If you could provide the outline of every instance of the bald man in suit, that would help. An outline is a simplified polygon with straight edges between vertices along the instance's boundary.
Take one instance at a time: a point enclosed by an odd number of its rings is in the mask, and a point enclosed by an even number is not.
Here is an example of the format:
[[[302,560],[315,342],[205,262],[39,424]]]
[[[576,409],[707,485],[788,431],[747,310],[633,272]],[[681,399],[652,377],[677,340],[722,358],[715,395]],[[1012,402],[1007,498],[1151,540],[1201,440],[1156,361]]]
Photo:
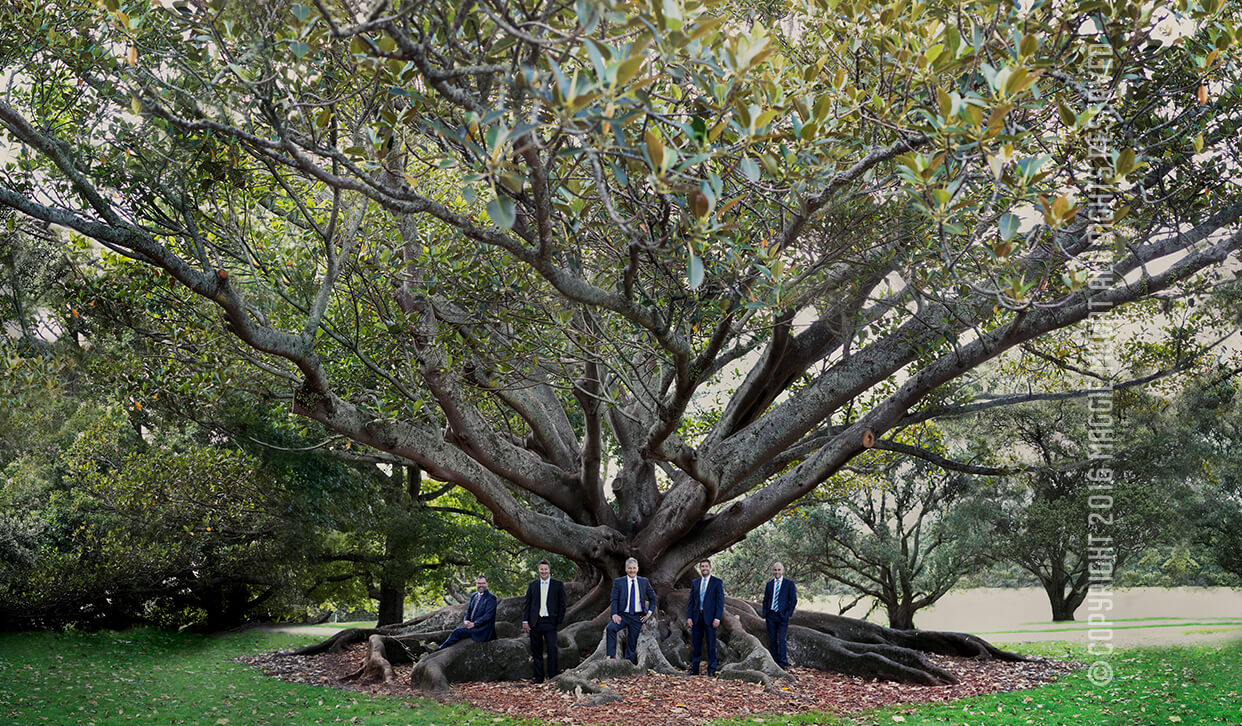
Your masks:
[[[643,625],[657,608],[657,601],[655,592],[647,578],[638,576],[638,561],[634,558],[629,558],[626,562],[626,576],[617,578],[614,582],[610,598],[611,606],[611,620],[606,629],[606,651],[608,658],[616,658],[617,641],[617,633],[624,628],[627,632],[625,657],[637,665],[637,642]]]
[[[789,620],[795,609],[797,601],[797,590],[794,581],[784,576],[783,563],[775,562],[772,569],[773,577],[766,585],[762,610],[767,628],[769,651],[774,661],[782,668],[788,668],[786,640]]]

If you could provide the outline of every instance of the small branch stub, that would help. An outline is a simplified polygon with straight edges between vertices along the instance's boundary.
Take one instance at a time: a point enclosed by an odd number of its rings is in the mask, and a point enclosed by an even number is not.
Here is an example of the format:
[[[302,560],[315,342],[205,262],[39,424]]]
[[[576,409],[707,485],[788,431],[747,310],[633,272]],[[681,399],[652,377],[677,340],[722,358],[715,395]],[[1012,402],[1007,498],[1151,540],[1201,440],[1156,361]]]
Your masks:
[[[872,448],[875,444],[875,433],[870,429],[868,429],[863,432],[862,443],[865,448]]]
[[[218,269],[217,272],[218,277],[222,282],[226,282],[228,278],[228,274],[227,270],[223,269]]]

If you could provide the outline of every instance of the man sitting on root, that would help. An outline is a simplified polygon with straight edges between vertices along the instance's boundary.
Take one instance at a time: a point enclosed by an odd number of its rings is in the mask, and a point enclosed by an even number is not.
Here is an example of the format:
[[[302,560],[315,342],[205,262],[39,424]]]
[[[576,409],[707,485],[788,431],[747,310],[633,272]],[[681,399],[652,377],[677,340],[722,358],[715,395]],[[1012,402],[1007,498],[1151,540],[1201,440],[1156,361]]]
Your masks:
[[[628,558],[625,565],[627,575],[614,580],[611,596],[611,620],[606,629],[606,650],[608,658],[616,659],[617,633],[623,629],[627,630],[625,657],[637,666],[637,642],[643,625],[657,608],[656,594],[647,578],[638,577],[638,561],[634,558]]]
[[[488,590],[488,584],[485,576],[479,575],[476,579],[476,592],[471,598],[467,605],[462,625],[453,630],[449,636],[439,648],[444,649],[467,637],[476,642],[490,641],[496,638],[494,625],[497,601],[496,596]]]

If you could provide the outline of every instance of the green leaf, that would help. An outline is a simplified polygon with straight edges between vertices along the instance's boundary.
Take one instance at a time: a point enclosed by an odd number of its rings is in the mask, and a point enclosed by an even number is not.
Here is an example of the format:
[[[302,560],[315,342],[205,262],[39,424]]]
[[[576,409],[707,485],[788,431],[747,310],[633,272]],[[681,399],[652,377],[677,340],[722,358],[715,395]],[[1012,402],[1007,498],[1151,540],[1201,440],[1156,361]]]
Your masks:
[[[645,140],[647,151],[653,167],[657,170],[662,170],[665,157],[665,148],[658,134],[653,127],[648,127],[645,132]]]
[[[772,177],[779,177],[780,170],[776,158],[769,153],[765,152],[760,155],[760,161],[764,167]]]
[[[515,194],[520,194],[525,184],[525,178],[510,172],[504,172],[499,175],[499,181],[506,189]]]
[[[513,201],[507,197],[500,196],[493,199],[486,205],[486,210],[493,223],[502,228],[511,229],[516,220],[516,214]]]
[[[1026,34],[1020,42],[1019,53],[1024,57],[1031,56],[1037,52],[1039,44],[1038,38],[1032,34]]]
[[[664,18],[665,26],[670,30],[676,31],[681,29],[684,24],[684,20],[683,11],[679,0],[663,0],[662,7]]]
[[[638,73],[647,57],[643,54],[639,54],[622,61],[617,68],[616,75],[616,86],[620,87],[626,84]]]
[[[703,281],[704,277],[704,268],[701,260],[698,255],[691,253],[689,258],[688,273],[688,283],[691,290],[697,289]]]
[[[1071,127],[1075,127],[1077,118],[1075,114],[1068,107],[1064,102],[1058,99],[1056,105],[1059,118],[1063,126]]]
[[[1000,216],[999,222],[1000,234],[1003,241],[1008,242],[1012,240],[1017,234],[1020,226],[1020,219],[1015,215],[1010,213],[1006,213]]]
[[[1135,153],[1133,149],[1128,148],[1121,151],[1118,155],[1115,162],[1115,169],[1116,173],[1123,176],[1127,174],[1135,168]]]
[[[953,105],[951,96],[943,90],[938,88],[936,92],[939,111],[942,118],[947,119],[951,116]]]
[[[739,170],[748,181],[753,183],[759,181],[760,170],[756,161],[751,157],[743,157],[739,164]]]
[[[296,4],[291,7],[291,12],[300,24],[304,24],[311,18],[312,12],[308,7],[300,4]]]

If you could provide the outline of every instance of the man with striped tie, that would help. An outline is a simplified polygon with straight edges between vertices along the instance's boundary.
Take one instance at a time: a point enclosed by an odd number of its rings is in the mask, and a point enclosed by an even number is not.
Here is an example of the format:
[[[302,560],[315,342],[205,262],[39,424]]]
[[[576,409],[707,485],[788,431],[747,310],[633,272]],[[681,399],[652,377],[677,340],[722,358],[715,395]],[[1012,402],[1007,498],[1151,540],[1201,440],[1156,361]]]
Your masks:
[[[642,626],[657,608],[656,594],[648,579],[638,576],[638,561],[634,558],[628,558],[625,565],[627,575],[614,580],[611,596],[611,620],[606,629],[606,652],[608,658],[616,658],[617,634],[622,628],[627,630],[625,657],[637,665],[637,643]]]
[[[762,610],[766,623],[768,638],[768,649],[774,661],[782,668],[788,668],[786,641],[789,620],[793,613],[797,602],[797,593],[794,581],[783,577],[784,572],[783,563],[775,562],[772,568],[773,579],[766,584]]]
[[[463,639],[469,638],[478,643],[495,639],[494,623],[497,600],[495,595],[489,591],[486,577],[479,575],[476,579],[476,591],[467,604],[462,625],[453,630],[444,643],[440,645],[440,649],[446,648]]]

